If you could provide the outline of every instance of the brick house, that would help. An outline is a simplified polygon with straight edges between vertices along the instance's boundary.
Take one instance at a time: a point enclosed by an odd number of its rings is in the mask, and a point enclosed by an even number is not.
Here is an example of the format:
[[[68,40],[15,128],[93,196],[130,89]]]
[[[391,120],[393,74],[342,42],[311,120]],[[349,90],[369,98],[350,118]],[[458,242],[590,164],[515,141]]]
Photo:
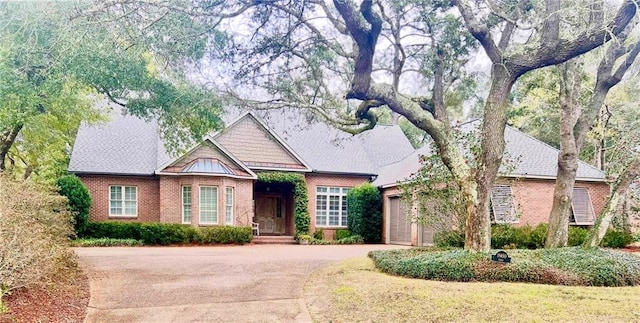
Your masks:
[[[260,234],[290,236],[295,233],[294,219],[293,186],[284,184],[266,184],[257,180],[257,174],[264,172],[281,172],[302,174],[306,181],[312,232],[317,228],[324,228],[325,238],[332,239],[337,229],[346,228],[346,194],[349,188],[373,180],[379,167],[398,161],[412,152],[413,148],[398,126],[381,126],[356,136],[348,135],[319,122],[307,123],[305,118],[296,114],[275,118],[273,114],[260,117],[253,113],[245,113],[229,124],[224,130],[206,137],[200,144],[177,156],[170,156],[165,150],[156,122],[146,122],[136,117],[115,113],[107,124],[80,127],[71,157],[69,172],[78,175],[88,188],[93,200],[90,216],[91,221],[127,221],[181,223],[195,226],[216,225],[250,226],[252,222],[259,223]]]
[[[417,224],[408,207],[400,199],[397,184],[410,178],[419,168],[418,156],[430,153],[426,147],[415,151],[398,126],[378,126],[364,133],[354,136],[339,131],[320,122],[307,122],[306,116],[291,111],[279,113],[244,113],[222,131],[208,136],[194,147],[176,156],[167,154],[156,122],[147,122],[133,116],[115,113],[107,124],[80,127],[70,160],[69,172],[78,175],[88,188],[93,200],[90,216],[91,221],[126,221],[180,223],[196,226],[217,225],[250,226],[252,222],[259,223],[260,234],[290,236],[295,234],[293,185],[269,184],[256,180],[261,172],[278,172],[302,174],[306,180],[311,231],[322,227],[326,239],[332,239],[337,229],[346,228],[346,194],[351,187],[372,181],[383,193],[384,243],[423,245],[433,242],[433,230]],[[519,156],[522,161],[508,177],[501,178],[495,190],[494,212],[496,221],[521,225],[545,222],[551,205],[557,156],[557,150],[508,126],[505,134],[510,155]],[[595,214],[601,210],[609,189],[602,172],[581,161],[576,186],[577,201],[574,205],[576,224],[591,225]]]
[[[493,223],[520,226],[529,225],[533,226],[547,222],[552,205],[558,154],[558,150],[514,128],[507,126],[505,130],[506,154],[517,161],[510,166],[514,169],[507,170],[503,167],[502,172],[506,174],[498,178],[491,195],[491,214]],[[384,230],[383,238],[387,244],[428,245],[433,243],[434,229],[415,220],[420,217],[417,210],[401,199],[398,184],[411,178],[420,168],[419,156],[432,154],[428,146],[419,149],[402,160],[383,167],[379,170],[379,175],[373,183],[382,189],[383,198]],[[609,186],[602,171],[586,163],[579,161],[572,205],[571,225],[589,226],[594,224],[595,216],[604,208],[609,192]]]

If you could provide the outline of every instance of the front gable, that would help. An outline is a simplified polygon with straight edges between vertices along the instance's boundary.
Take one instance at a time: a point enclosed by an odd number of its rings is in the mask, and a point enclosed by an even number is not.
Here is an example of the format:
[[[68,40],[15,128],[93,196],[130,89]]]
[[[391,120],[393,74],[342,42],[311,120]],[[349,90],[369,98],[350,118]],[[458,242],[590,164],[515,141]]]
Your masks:
[[[223,176],[243,178],[257,178],[256,175],[234,156],[212,139],[208,138],[184,154],[162,166],[156,172],[156,174],[167,175],[206,175]]]
[[[234,122],[226,129],[214,135],[214,139],[218,142],[251,169],[261,170],[299,171],[304,172],[312,171],[309,166],[280,138],[270,129],[251,113],[247,113]]]

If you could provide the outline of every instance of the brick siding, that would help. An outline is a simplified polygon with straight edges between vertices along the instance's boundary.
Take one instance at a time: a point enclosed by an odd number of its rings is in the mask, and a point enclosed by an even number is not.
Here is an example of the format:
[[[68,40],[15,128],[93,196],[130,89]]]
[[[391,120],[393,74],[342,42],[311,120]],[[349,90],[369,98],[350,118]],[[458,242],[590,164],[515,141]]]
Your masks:
[[[515,225],[520,226],[530,225],[533,226],[543,223],[547,223],[552,206],[555,180],[533,179],[525,179],[527,180],[503,181],[499,181],[502,183],[507,183],[511,185],[517,212],[521,215],[519,222]],[[609,193],[609,188],[608,184],[600,182],[578,182],[574,183],[576,188],[587,188],[593,205],[595,215],[597,216],[604,207]]]
[[[316,228],[315,222],[316,220],[316,192],[317,186],[338,187],[346,187],[350,188],[364,183],[369,182],[369,177],[331,175],[317,174],[306,174],[307,185],[309,202],[308,209],[311,219],[311,223],[310,230],[312,234]],[[342,227],[322,227],[324,234],[324,239],[329,240],[333,240],[335,235],[335,231],[339,229],[346,229],[346,226]]]
[[[90,212],[90,221],[101,221],[114,220],[140,222],[156,222],[160,221],[159,194],[160,179],[156,176],[117,176],[79,175],[82,181],[87,187],[90,193],[92,200],[92,206]],[[137,187],[137,217],[109,216],[109,198],[111,185],[132,186]]]
[[[549,214],[551,210],[555,184],[555,180],[533,179],[511,180],[501,179],[496,182],[502,184],[507,184],[511,186],[517,211],[521,216],[515,226],[523,226],[528,225],[535,226],[541,223],[547,223]],[[579,181],[575,183],[575,188],[587,188],[593,205],[595,215],[597,216],[605,206],[609,193],[609,184],[600,182],[583,182]],[[397,196],[401,193],[397,187],[391,187],[383,190],[383,243],[389,243],[387,240],[387,230],[386,225],[389,215],[389,210],[387,205],[390,197]],[[418,229],[415,223],[412,227],[412,245],[417,245],[418,241]]]
[[[188,185],[192,186],[192,225],[198,226],[198,195],[200,185],[218,186],[218,225],[224,225],[225,213],[225,200],[226,187],[234,187],[234,225],[241,226],[249,226],[253,217],[253,180],[203,176],[149,176],[145,177],[123,176],[96,176],[80,175],[81,180],[88,188],[92,198],[92,204],[90,215],[90,221],[103,221],[112,220],[142,222],[182,223],[182,185]],[[109,189],[111,185],[136,186],[138,197],[138,217],[131,217],[109,216]]]

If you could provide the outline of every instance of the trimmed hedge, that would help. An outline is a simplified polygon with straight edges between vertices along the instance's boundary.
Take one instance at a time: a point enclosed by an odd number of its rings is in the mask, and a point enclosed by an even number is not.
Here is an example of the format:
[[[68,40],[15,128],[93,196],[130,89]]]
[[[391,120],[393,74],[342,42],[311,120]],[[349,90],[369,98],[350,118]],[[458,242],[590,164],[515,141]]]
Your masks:
[[[114,222],[90,222],[86,231],[83,237],[88,238],[130,239],[142,241],[146,245],[159,245],[182,244],[196,243],[201,244],[242,244],[251,242],[253,236],[251,227],[216,226],[196,228],[188,225],[164,223]]]
[[[513,262],[509,264],[491,262],[489,254],[469,252],[461,249],[449,250],[422,248],[418,249],[373,251],[368,256],[373,259],[375,266],[383,272],[406,277],[450,281],[523,282],[566,285],[609,286],[631,286],[640,285],[640,261],[636,256],[626,253],[607,249],[570,247],[532,250],[515,250],[509,253]]]
[[[351,233],[359,235],[363,237],[366,243],[380,243],[382,238],[382,200],[378,188],[369,183],[366,183],[355,187],[350,190],[347,195],[348,228]]]
[[[96,239],[92,238],[87,239],[77,239],[72,241],[71,245],[75,247],[99,247],[122,246],[142,246],[143,242],[139,240],[129,239],[123,239],[101,238]]]
[[[535,227],[528,226],[516,227],[509,225],[493,225],[491,232],[491,246],[495,249],[539,249],[544,247],[544,242],[548,226],[547,224],[541,224]],[[449,247],[462,248],[464,245],[464,234],[457,231],[442,231],[436,233],[434,237],[434,245],[438,247]],[[601,246],[612,248],[622,248],[634,241],[631,234],[625,232],[613,230],[609,230],[603,239]],[[573,247],[582,245],[587,237],[589,230],[585,228],[573,226],[569,228],[568,237],[568,246]]]

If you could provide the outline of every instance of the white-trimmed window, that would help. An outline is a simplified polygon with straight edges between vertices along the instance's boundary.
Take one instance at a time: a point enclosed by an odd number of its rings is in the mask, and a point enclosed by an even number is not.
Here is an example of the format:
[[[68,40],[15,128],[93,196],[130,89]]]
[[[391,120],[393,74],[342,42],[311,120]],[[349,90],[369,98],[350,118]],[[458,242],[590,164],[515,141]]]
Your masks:
[[[595,220],[595,214],[589,192],[587,188],[581,188],[577,187],[573,189],[572,209],[571,207],[570,223],[574,225],[593,225]]]
[[[316,190],[316,226],[321,227],[334,226],[347,227],[347,194],[350,188],[336,187],[332,187],[318,186]]]
[[[112,216],[133,217],[137,216],[137,186],[123,186],[113,185],[109,187],[110,192],[109,201],[109,215]]]
[[[214,186],[200,186],[199,203],[199,224],[218,224],[218,188]]]
[[[225,194],[225,224],[228,225],[233,225],[234,213],[234,188],[232,187],[226,187]]]
[[[191,186],[182,186],[182,223],[185,224],[190,224],[192,219],[191,207],[192,205],[192,190]]]
[[[514,223],[519,222],[517,218],[512,190],[509,185],[495,185],[492,190],[491,197],[491,210],[490,208],[491,221],[495,223]]]

